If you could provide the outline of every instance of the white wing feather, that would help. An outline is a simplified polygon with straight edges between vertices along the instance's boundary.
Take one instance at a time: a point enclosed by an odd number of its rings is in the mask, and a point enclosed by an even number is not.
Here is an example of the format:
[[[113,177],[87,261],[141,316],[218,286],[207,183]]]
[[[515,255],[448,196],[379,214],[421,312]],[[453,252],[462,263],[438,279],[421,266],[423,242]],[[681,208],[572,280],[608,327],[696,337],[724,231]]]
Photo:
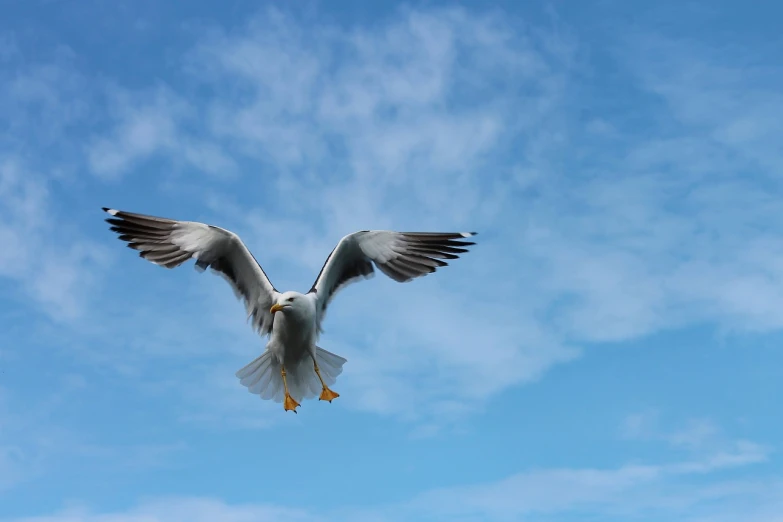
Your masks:
[[[182,221],[104,208],[113,217],[106,220],[119,235],[119,239],[127,242],[129,247],[139,251],[141,257],[160,266],[175,268],[190,259],[196,259],[196,268],[202,271],[208,267],[221,276],[229,283],[237,297],[243,299],[248,318],[252,318],[253,328],[263,335],[271,333],[273,317],[269,310],[280,294],[274,287],[259,264],[238,236],[230,231],[214,226],[198,222]]]
[[[327,259],[309,292],[315,295],[317,306],[317,321],[319,331],[328,305],[337,291],[354,282],[374,276],[373,264],[389,277],[399,282],[407,282],[436,271],[437,268],[449,265],[442,259],[457,259],[458,255],[467,251],[466,247],[476,243],[463,240],[476,234],[474,233],[448,233],[402,232],[376,230],[357,232],[343,237]]]

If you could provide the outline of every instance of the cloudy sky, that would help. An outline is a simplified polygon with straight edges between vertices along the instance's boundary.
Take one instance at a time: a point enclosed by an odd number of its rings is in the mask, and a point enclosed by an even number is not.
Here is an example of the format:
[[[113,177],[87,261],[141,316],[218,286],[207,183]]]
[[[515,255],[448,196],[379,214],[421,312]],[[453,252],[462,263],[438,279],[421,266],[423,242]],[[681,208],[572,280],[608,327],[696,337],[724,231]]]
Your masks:
[[[783,228],[781,139],[783,128],[781,7],[775,2],[703,1],[468,2],[248,1],[169,3],[135,0],[61,2],[5,0],[0,21],[0,522],[138,522],[615,521],[770,522],[783,520],[782,422]],[[141,260],[109,232],[101,206],[216,224],[240,233],[278,288],[306,291],[338,238],[357,229],[477,230],[477,244],[469,254],[432,276],[402,286],[381,276],[346,289],[334,300],[320,345],[347,358],[333,404],[307,400],[296,415],[246,392],[233,375],[265,346],[245,322],[242,306],[222,279],[186,266],[169,271]]]

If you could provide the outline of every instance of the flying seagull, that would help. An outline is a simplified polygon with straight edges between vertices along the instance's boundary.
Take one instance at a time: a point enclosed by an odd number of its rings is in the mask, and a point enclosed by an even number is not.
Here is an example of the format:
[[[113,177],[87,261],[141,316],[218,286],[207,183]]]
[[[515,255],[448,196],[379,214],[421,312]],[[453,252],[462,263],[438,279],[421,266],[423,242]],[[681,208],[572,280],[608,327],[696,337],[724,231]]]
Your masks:
[[[202,272],[207,268],[222,276],[231,286],[237,298],[243,300],[248,317],[259,336],[269,336],[265,352],[235,373],[242,385],[265,400],[283,401],[284,410],[296,410],[302,400],[314,397],[320,389],[319,399],[331,402],[340,395],[329,388],[341,372],[346,359],[317,346],[326,310],[336,292],[351,283],[374,276],[374,266],[396,282],[407,282],[448,265],[443,259],[455,259],[475,242],[464,241],[476,233],[401,232],[380,230],[359,231],[343,237],[329,255],[311,288],[306,294],[290,291],[279,293],[239,236],[226,229],[200,222],[182,221],[112,209],[103,207],[112,217],[106,219],[114,232],[143,258],[155,264],[172,269],[191,259],[195,259],[195,268]]]

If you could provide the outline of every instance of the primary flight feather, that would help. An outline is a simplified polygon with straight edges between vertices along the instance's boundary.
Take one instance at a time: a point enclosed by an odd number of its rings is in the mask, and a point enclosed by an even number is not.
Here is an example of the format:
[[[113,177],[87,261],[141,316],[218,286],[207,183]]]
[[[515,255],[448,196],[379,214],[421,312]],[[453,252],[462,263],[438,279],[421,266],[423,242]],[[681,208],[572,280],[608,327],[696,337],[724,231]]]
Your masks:
[[[356,232],[343,237],[329,255],[311,288],[306,294],[290,291],[281,293],[273,285],[260,265],[239,237],[229,230],[200,222],[182,221],[112,209],[103,207],[112,217],[106,219],[112,230],[145,260],[172,269],[193,258],[199,271],[209,268],[223,277],[232,287],[237,297],[243,300],[248,316],[259,335],[269,337],[265,352],[237,372],[240,383],[262,398],[283,402],[284,409],[296,411],[299,402],[320,393],[319,399],[330,401],[340,395],[329,388],[341,372],[346,359],[321,348],[317,344],[326,310],[337,291],[354,282],[374,276],[374,266],[395,281],[406,282],[433,272],[448,264],[444,259],[455,259],[475,243],[465,240],[476,233],[401,232],[377,230]]]

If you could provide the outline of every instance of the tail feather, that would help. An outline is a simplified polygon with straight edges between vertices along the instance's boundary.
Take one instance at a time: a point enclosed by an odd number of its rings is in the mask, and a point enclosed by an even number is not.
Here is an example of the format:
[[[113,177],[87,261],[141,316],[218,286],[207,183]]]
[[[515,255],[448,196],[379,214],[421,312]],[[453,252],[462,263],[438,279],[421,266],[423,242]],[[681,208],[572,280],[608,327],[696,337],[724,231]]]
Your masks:
[[[258,357],[236,372],[236,376],[239,378],[241,383],[249,388],[255,385],[268,370],[270,363],[270,358],[267,352]]]
[[[260,395],[262,399],[268,400],[272,399],[276,402],[282,402],[283,398],[283,384],[280,375],[279,363],[270,351],[266,351],[235,373],[240,380],[240,384],[248,388],[248,392]]]
[[[276,357],[270,351],[266,351],[258,357],[236,372],[241,384],[246,387],[250,393],[256,394],[265,400],[272,400],[279,403],[283,401],[284,395],[284,387],[279,364]],[[292,367],[286,366],[286,370],[289,393],[297,402],[318,396],[321,390],[321,384],[314,370],[312,358],[305,357]],[[338,375],[342,374],[342,366],[347,360],[320,347],[316,347],[316,358],[323,381],[329,386],[335,383]]]
[[[346,359],[333,353],[316,346],[316,358],[322,377],[326,384],[330,386],[335,383],[337,378],[342,372],[342,367],[347,361]]]

